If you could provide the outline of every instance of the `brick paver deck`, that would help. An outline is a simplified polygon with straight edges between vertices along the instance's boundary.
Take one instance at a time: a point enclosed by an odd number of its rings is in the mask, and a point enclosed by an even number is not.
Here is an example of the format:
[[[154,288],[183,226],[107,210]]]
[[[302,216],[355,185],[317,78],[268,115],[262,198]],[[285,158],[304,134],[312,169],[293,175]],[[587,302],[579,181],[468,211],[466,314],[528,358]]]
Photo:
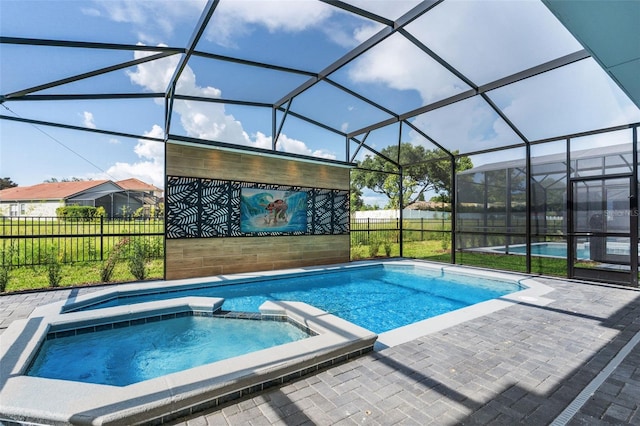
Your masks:
[[[640,332],[640,294],[638,290],[549,279],[538,279],[556,290],[544,296],[553,300],[549,305],[518,304],[488,315],[394,347],[372,353],[351,361],[210,412],[205,412],[171,423],[185,425],[394,425],[550,425],[621,351],[628,354],[578,410],[558,424],[581,425],[640,425],[640,344],[630,347],[635,335]],[[26,317],[35,306],[76,296],[96,289],[84,288],[73,290],[61,290],[0,297],[0,332],[16,319]]]

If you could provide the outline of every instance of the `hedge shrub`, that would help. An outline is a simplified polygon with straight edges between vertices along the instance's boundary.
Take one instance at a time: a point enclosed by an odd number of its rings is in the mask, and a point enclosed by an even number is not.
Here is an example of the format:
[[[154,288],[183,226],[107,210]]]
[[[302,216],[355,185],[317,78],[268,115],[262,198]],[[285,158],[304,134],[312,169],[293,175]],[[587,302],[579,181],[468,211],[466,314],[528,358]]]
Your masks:
[[[90,220],[97,217],[97,208],[90,206],[80,206],[73,205],[69,206],[59,207],[56,210],[56,214],[58,218],[65,219],[83,219]]]

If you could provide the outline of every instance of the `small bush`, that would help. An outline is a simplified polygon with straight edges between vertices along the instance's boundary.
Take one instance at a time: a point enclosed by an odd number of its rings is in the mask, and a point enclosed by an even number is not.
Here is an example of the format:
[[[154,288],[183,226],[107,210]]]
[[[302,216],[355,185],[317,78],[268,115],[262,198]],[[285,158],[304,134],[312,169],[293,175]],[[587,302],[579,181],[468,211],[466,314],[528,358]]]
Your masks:
[[[370,238],[369,243],[369,257],[376,257],[379,251],[380,247],[382,243],[379,239],[375,238]]]
[[[114,269],[121,256],[122,250],[129,242],[128,238],[123,238],[112,248],[106,261],[102,265],[100,270],[101,282],[109,282],[112,277]]]
[[[10,278],[9,269],[8,267],[4,265],[0,265],[0,292],[5,292],[8,286],[8,285]]]
[[[73,205],[69,206],[58,207],[56,210],[56,214],[58,218],[71,219],[76,219],[89,220],[93,219],[96,214],[97,208],[90,206],[82,206]]]
[[[10,271],[11,271],[14,252],[14,247],[10,245],[8,250],[0,249],[0,292],[5,292],[8,286],[10,279]]]
[[[351,259],[353,260],[357,260],[361,259],[365,257],[364,252],[365,248],[362,244],[358,242],[351,245],[350,254]]]
[[[443,251],[447,251],[449,248],[451,236],[451,234],[443,232],[441,236],[441,246]]]
[[[388,241],[385,241],[383,244],[384,250],[387,257],[389,257],[391,256],[392,246],[392,242]]]
[[[95,211],[94,216],[95,219],[99,219],[100,217],[105,218],[107,215],[105,208],[102,206],[98,206]]]
[[[58,287],[62,279],[62,266],[60,258],[58,254],[57,248],[53,247],[48,250],[46,266],[48,279],[50,287]]]
[[[147,275],[146,267],[147,257],[147,248],[143,241],[139,240],[133,240],[132,249],[128,261],[129,269],[132,274],[136,279],[140,280],[144,280]]]

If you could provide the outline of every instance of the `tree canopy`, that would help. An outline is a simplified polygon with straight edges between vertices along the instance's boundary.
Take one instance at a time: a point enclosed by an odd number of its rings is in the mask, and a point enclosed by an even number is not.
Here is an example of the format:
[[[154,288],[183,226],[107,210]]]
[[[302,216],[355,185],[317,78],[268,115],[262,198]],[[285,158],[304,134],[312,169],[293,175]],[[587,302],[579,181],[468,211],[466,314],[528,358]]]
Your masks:
[[[429,150],[420,145],[413,145],[409,143],[402,143],[398,154],[398,145],[387,147],[380,151],[382,155],[403,165],[402,198],[402,207],[400,202],[399,183],[399,168],[393,163],[380,156],[370,156],[359,162],[358,167],[352,174],[352,185],[359,190],[367,188],[377,193],[386,195],[389,199],[388,208],[402,208],[422,198],[425,192],[435,192],[444,200],[450,201],[451,175],[451,160],[440,149]],[[471,160],[467,156],[456,157],[456,171],[462,171],[473,167]]]
[[[18,184],[14,182],[8,177],[3,177],[5,178],[0,178],[0,190],[10,188],[19,186],[18,185]]]
[[[70,182],[76,182],[83,181],[83,179],[76,177],[67,178],[63,178],[60,180],[54,177],[50,178],[43,181],[45,183]],[[92,179],[87,179],[90,180]]]

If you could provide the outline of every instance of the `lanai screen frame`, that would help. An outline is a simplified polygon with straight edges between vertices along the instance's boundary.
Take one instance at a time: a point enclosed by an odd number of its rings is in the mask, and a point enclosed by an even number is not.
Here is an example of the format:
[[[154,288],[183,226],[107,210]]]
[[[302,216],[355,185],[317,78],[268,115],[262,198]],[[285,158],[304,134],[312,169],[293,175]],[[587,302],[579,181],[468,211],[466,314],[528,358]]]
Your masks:
[[[403,128],[407,128],[421,135],[451,161],[451,193],[456,194],[454,164],[457,157],[496,152],[516,148],[524,148],[526,152],[526,169],[531,170],[531,146],[559,140],[570,140],[576,137],[631,128],[634,136],[633,147],[635,185],[631,190],[637,214],[638,174],[637,165],[638,123],[555,137],[542,140],[530,140],[488,96],[490,91],[591,58],[591,54],[583,49],[481,85],[476,84],[456,68],[407,31],[407,26],[440,4],[443,0],[429,0],[421,3],[394,21],[345,2],[337,1],[325,2],[333,6],[383,25],[382,29],[364,42],[319,72],[312,72],[253,61],[221,56],[197,50],[197,46],[221,0],[208,0],[187,44],[182,47],[164,47],[0,36],[0,44],[92,49],[111,49],[121,51],[145,51],[153,53],[149,56],[1,95],[0,103],[4,105],[22,101],[41,101],[45,102],[85,100],[152,99],[164,100],[164,138],[75,126],[1,114],[0,119],[35,125],[49,126],[72,130],[166,143],[173,141],[194,143],[225,149],[255,152],[295,159],[341,165],[357,166],[356,159],[361,150],[382,157],[397,169],[401,194],[403,171],[414,164],[401,164],[399,160],[386,157],[365,141],[372,131],[392,125],[399,125],[397,145],[401,145]],[[331,74],[397,33],[403,36],[430,58],[467,85],[469,89],[457,94],[404,113],[399,114],[347,88],[331,78]],[[176,93],[177,83],[190,59],[196,57],[213,59],[298,74],[307,77],[307,81],[285,94],[273,104],[248,101],[242,99],[200,98]],[[272,148],[268,150],[178,135],[171,132],[174,104],[175,100],[185,100],[267,108],[272,110],[271,128],[273,137]],[[484,150],[455,154],[411,123],[411,118],[479,96],[521,141],[515,144]],[[164,92],[150,93],[131,93],[53,94],[36,94],[42,91],[172,55],[180,55],[180,60]],[[391,118],[347,132],[290,110],[296,97],[320,82],[326,83],[388,114]],[[344,138],[345,160],[331,160],[278,151],[278,140],[287,117],[294,117]],[[526,239],[527,243],[527,272],[531,271],[530,247],[532,236],[530,220],[532,214],[530,180],[528,176],[526,189],[527,211]],[[456,203],[452,203],[451,262],[456,264]],[[637,255],[634,266],[637,278]],[[400,256],[404,252],[400,239]]]
[[[532,246],[534,237],[544,239],[558,235],[534,232],[534,227],[531,222],[533,215],[547,213],[536,211],[532,198],[535,174],[531,173],[532,167],[531,147],[556,142],[561,142],[565,144],[564,152],[565,158],[561,161],[566,165],[563,172],[565,185],[564,209],[562,213],[565,230],[564,237],[568,245],[569,237],[566,232],[573,215],[573,201],[569,189],[569,181],[576,172],[573,167],[581,156],[573,157],[572,152],[579,152],[579,148],[573,151],[571,143],[580,138],[597,135],[605,135],[625,130],[629,130],[629,151],[623,153],[631,155],[631,161],[629,165],[631,178],[629,211],[630,219],[630,286],[638,287],[638,235],[640,231],[640,224],[638,220],[638,187],[639,183],[638,150],[638,135],[640,127],[640,123],[619,126],[536,141],[526,146],[526,157],[523,165],[503,168],[498,161],[493,169],[489,163],[476,173],[503,172],[516,169],[522,170],[525,175],[525,191],[526,201],[524,215],[525,219],[524,232],[511,232],[505,224],[505,232],[494,232],[494,236],[504,236],[508,242],[511,236],[525,238],[526,250],[525,260],[527,273],[536,273],[532,267]],[[482,234],[486,236],[486,231],[471,231],[457,228],[458,215],[454,211],[452,218],[452,244],[456,243],[458,235],[473,234]],[[567,276],[573,276],[573,264],[571,259],[575,254],[571,245],[569,245],[567,259]],[[620,175],[606,173],[606,166],[603,162],[602,173],[593,174],[594,178],[604,177],[613,178]],[[509,200],[505,204],[505,217],[511,214]],[[456,200],[451,209],[456,209],[460,202],[454,187]],[[509,178],[505,177],[505,187],[510,192]],[[452,263],[456,263],[456,249],[452,253]],[[485,207],[484,216],[488,216],[486,209],[487,200],[485,195],[484,201]],[[601,157],[596,155],[588,158],[606,158],[603,153]],[[486,182],[478,185],[483,186],[486,195]],[[628,177],[630,173],[625,173],[621,176]],[[474,173],[472,168],[468,173]]]

